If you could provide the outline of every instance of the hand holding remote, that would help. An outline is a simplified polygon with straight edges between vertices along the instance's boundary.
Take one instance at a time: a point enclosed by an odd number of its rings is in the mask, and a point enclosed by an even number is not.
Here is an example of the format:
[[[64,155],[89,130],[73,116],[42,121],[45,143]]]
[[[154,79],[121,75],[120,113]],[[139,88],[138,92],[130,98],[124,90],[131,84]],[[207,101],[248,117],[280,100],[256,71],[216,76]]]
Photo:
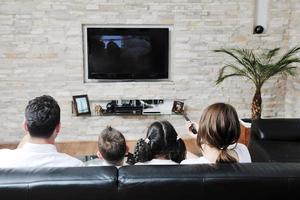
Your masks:
[[[195,123],[194,125],[193,122],[185,115],[183,115],[186,121],[189,123],[188,128],[193,134],[197,134],[198,133],[195,127]]]

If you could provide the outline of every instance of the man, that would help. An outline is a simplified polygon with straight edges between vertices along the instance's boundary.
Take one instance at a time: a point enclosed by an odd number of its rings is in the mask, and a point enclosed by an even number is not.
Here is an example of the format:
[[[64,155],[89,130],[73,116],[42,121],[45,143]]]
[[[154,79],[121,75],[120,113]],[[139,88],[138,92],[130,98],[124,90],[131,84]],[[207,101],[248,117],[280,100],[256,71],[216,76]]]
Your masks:
[[[25,110],[25,119],[23,123],[23,128],[25,132],[25,136],[18,146],[18,148],[14,150],[7,150],[9,149],[0,150],[0,168],[9,168],[32,167],[68,167],[83,166],[83,163],[79,160],[72,157],[66,154],[57,152],[55,145],[55,140],[60,131],[61,126],[60,121],[60,108],[53,97],[44,95],[30,100]]]
[[[98,142],[98,146],[99,152],[98,150],[97,155],[99,159],[95,159],[87,162],[86,165],[89,166],[113,166],[120,167],[125,164],[124,161],[125,156],[128,151],[128,147],[127,147],[125,138],[122,133],[115,129],[109,126],[103,130],[99,136]]]

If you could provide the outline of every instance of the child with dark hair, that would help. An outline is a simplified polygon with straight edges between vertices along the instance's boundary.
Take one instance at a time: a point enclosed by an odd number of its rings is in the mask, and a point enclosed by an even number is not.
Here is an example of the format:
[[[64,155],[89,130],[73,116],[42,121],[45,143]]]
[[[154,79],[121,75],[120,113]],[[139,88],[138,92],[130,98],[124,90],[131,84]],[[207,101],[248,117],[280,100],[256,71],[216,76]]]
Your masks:
[[[98,150],[97,155],[99,159],[93,160],[86,163],[89,166],[95,166],[99,165],[108,166],[115,166],[119,167],[123,165],[124,163],[125,154],[128,152],[128,147],[127,147],[125,138],[122,133],[115,129],[110,126],[109,126],[103,130],[99,136],[98,141],[98,146],[99,152]]]
[[[204,111],[200,119],[199,123],[199,127],[197,137],[197,144],[200,148],[202,152],[203,156],[195,159],[187,159],[180,164],[189,164],[212,163],[244,163],[251,162],[251,158],[247,147],[243,144],[237,142],[240,136],[240,125],[238,116],[236,111],[234,107],[228,104],[222,103],[216,103],[207,107]]]
[[[137,164],[162,165],[168,165],[177,164],[184,160],[186,156],[186,148],[184,143],[182,139],[177,139],[177,133],[172,125],[167,121],[156,121],[150,125],[147,132],[146,139],[139,139],[135,147],[134,156]]]

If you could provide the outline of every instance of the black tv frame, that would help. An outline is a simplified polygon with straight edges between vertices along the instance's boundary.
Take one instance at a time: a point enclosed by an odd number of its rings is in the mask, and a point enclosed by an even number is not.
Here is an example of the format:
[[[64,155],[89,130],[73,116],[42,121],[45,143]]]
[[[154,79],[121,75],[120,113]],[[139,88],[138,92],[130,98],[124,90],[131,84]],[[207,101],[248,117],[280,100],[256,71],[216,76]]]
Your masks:
[[[170,25],[102,25],[88,24],[84,24],[82,25],[83,39],[83,59],[84,65],[83,82],[86,83],[109,82],[170,82],[171,80],[171,36],[172,26]],[[88,54],[87,29],[89,28],[167,28],[169,32],[168,51],[168,77],[159,79],[158,78],[152,79],[90,79],[88,76]]]

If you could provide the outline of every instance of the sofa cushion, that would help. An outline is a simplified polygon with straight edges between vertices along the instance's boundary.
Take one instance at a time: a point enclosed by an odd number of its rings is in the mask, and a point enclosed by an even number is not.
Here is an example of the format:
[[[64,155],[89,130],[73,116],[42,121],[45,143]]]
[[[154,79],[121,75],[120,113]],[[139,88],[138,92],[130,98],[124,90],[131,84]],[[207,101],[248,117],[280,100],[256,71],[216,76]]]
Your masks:
[[[285,163],[249,163],[245,164],[225,164],[211,165],[203,164],[197,165],[165,166],[135,166],[123,167],[119,169],[119,194],[122,199],[139,200],[139,199],[148,200],[173,199],[171,200],[194,199],[220,199],[227,198],[232,200],[245,199],[260,199],[285,198],[290,195],[296,195],[299,199],[300,195],[299,191],[300,181],[300,163],[295,164]]]
[[[117,169],[114,167],[75,167],[73,168],[45,168],[35,169],[31,168],[21,169],[1,169],[0,174],[0,199],[7,199],[11,200],[18,199],[27,200],[25,199],[36,200],[44,199],[42,200],[66,200],[70,199],[75,200],[83,200],[87,199],[91,200],[102,199],[116,199],[117,193]]]
[[[300,141],[300,119],[298,118],[289,118],[291,119],[285,118],[284,119],[278,118],[274,118],[270,119],[263,119],[257,120],[252,123],[251,132],[256,135],[259,139],[264,140],[272,140],[291,141]]]

